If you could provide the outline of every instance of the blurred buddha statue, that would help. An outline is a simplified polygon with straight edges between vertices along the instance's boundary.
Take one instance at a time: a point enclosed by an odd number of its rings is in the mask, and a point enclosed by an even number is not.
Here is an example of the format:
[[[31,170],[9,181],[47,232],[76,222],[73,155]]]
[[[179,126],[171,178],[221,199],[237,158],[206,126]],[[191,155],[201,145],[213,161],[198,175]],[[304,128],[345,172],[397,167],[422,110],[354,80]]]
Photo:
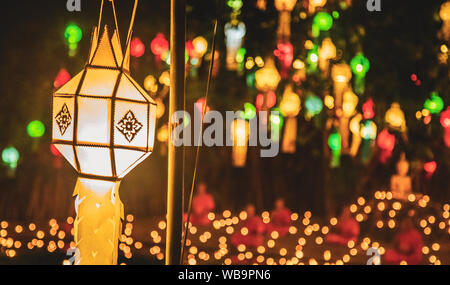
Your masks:
[[[349,207],[344,207],[338,220],[338,222],[333,232],[326,235],[325,240],[327,243],[336,245],[347,246],[350,241],[353,241],[353,243],[356,243],[359,237],[360,231],[360,227],[358,222],[352,217],[351,212]]]
[[[402,153],[401,157],[397,164],[397,173],[391,177],[390,188],[394,198],[400,200],[407,200],[408,196],[412,191],[411,181],[411,177],[407,175],[409,170],[409,162],[405,159],[405,155],[406,154]]]
[[[193,197],[192,204],[192,210],[190,218],[190,222],[194,225],[203,226],[207,226],[210,222],[208,215],[211,212],[215,209],[215,204],[213,196],[206,191],[206,184],[199,182],[197,189],[197,194]],[[185,214],[183,219],[185,223],[187,220],[187,214]]]
[[[253,204],[248,204],[245,209],[247,215],[247,219],[243,223],[243,229],[245,228],[246,230],[234,233],[231,238],[231,243],[236,247],[242,244],[248,247],[257,247],[263,244],[264,240],[263,234],[265,230],[265,225],[262,220],[255,212],[255,208]]]
[[[285,207],[285,202],[282,198],[275,200],[275,209],[271,212],[270,217],[270,223],[266,225],[266,232],[270,235],[274,230],[278,233],[280,237],[285,236],[289,232],[289,228],[291,224],[291,211]]]

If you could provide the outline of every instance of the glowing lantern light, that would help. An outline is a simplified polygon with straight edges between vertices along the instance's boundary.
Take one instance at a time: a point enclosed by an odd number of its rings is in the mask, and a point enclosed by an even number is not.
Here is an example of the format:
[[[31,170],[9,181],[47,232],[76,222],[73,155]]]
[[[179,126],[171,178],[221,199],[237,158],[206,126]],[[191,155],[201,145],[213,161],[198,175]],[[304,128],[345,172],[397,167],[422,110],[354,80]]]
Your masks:
[[[357,105],[359,101],[359,98],[353,92],[349,91],[348,91],[344,93],[343,103],[342,107],[344,116],[349,117],[353,115],[355,111]]]
[[[255,104],[258,111],[261,110],[265,109],[269,109],[276,105],[276,95],[273,91],[269,91],[266,95],[260,94],[257,95]]]
[[[281,64],[282,69],[281,70],[281,76],[282,78],[286,78],[288,74],[288,71],[292,64],[293,60],[293,47],[291,43],[287,42],[285,43],[279,43],[277,44],[277,48],[274,52],[274,54],[279,60]]]
[[[434,173],[437,167],[437,165],[435,161],[430,161],[425,163],[424,164],[424,169],[426,173],[427,178],[431,178],[431,177]]]
[[[69,55],[74,55],[77,48],[77,46],[82,37],[82,31],[80,27],[79,27],[75,24],[69,24],[66,28],[64,34],[64,36],[68,45],[70,50]]]
[[[446,146],[449,147],[450,147],[450,107],[447,107],[446,111],[445,111],[441,113],[440,122],[444,129],[444,141]]]
[[[361,143],[361,135],[360,131],[361,129],[361,125],[362,115],[358,113],[358,114],[351,119],[349,124],[349,128],[352,134],[352,143],[350,149],[350,155],[354,157],[357,155],[359,147]]]
[[[45,128],[44,124],[41,121],[37,120],[33,120],[35,121],[31,121],[27,126],[27,132],[30,137],[34,138],[38,138],[43,136],[45,132]]]
[[[442,3],[440,10],[439,15],[443,23],[441,30],[441,32],[442,38],[446,40],[446,41],[450,41],[450,1],[449,1]]]
[[[5,164],[12,169],[14,169],[17,167],[17,163],[19,159],[19,153],[17,149],[12,146],[8,147],[6,147],[2,152],[2,160],[4,164]]]
[[[271,134],[271,140],[274,141],[279,141],[280,133],[280,131],[284,123],[283,118],[280,113],[280,111],[278,108],[274,108],[273,111],[278,113],[271,113],[269,117],[270,122]]]
[[[312,0],[308,1],[308,13],[313,14],[316,10],[316,8],[321,7],[323,7],[327,2],[327,0]]]
[[[275,7],[279,12],[279,21],[277,33],[279,39],[284,40],[288,40],[291,34],[290,26],[291,20],[291,12],[294,8],[297,2],[297,0],[275,0],[274,3]]]
[[[442,111],[444,107],[444,103],[442,99],[438,94],[437,92],[432,92],[430,98],[425,101],[424,106],[425,109],[429,110],[431,114],[438,114]]]
[[[327,76],[329,72],[329,62],[330,60],[335,58],[336,56],[336,47],[330,38],[326,37],[322,42],[321,46],[320,46],[318,51],[319,55],[319,67],[322,71],[325,77],[326,76]]]
[[[388,159],[392,156],[392,152],[395,146],[395,142],[396,140],[394,135],[390,134],[388,130],[386,129],[385,129],[379,133],[377,140],[377,144],[381,151],[380,154],[379,158],[380,162],[385,163],[386,163]]]
[[[287,117],[283,138],[281,151],[285,153],[294,153],[296,150],[297,126],[297,116],[300,110],[301,106],[301,102],[300,98],[292,89],[292,85],[286,85],[284,92],[283,97],[280,103],[280,110],[283,116]]]
[[[203,110],[205,107],[205,114],[210,111],[210,107],[208,106],[206,106],[206,109],[205,106],[206,101],[205,97],[202,97],[198,99],[195,104],[196,107],[198,112],[201,114],[203,113]]]
[[[340,63],[342,64],[336,64],[332,66],[331,76],[332,78],[334,87],[335,107],[337,110],[341,108],[342,104],[343,96],[345,92],[345,91],[349,89],[349,82],[351,79],[352,75],[350,67],[346,64],[344,63]]]
[[[168,52],[169,48],[169,43],[165,37],[164,34],[160,33],[158,33],[155,38],[151,41],[151,50],[154,55],[159,59],[161,59],[162,55],[163,55]]]
[[[264,67],[263,67],[255,72],[256,88],[262,92],[266,92],[275,90],[277,88],[279,81],[280,83],[281,78],[279,73],[275,66],[274,59],[270,57],[266,59]]]
[[[254,105],[250,103],[244,103],[244,111],[242,115],[242,118],[246,120],[249,120],[253,119],[256,115],[256,109]]]
[[[366,140],[372,140],[376,139],[377,135],[377,128],[376,124],[372,121],[370,120],[366,120],[363,124],[361,128],[361,137]]]
[[[385,120],[386,122],[392,129],[397,130],[402,132],[406,131],[406,127],[405,116],[398,103],[394,102],[393,104],[392,102],[390,109],[388,109],[385,115]]]
[[[318,12],[313,19],[313,24],[317,26],[318,27],[320,31],[328,31],[332,28],[333,24],[333,19],[330,14],[329,14],[325,12]]]
[[[66,83],[71,79],[71,75],[68,73],[66,69],[62,68],[60,70],[55,78],[54,82],[53,84],[55,88],[59,88],[60,87]]]
[[[317,45],[313,45],[313,49],[309,50],[307,57],[308,67],[308,71],[311,72],[315,72],[317,68],[319,60],[319,54]]]
[[[362,53],[358,53],[355,57],[353,57],[350,63],[351,68],[353,73],[355,76],[355,91],[359,94],[365,93],[364,92],[364,81],[366,74],[369,70],[370,68],[370,64],[369,60],[365,57],[364,57]]]
[[[203,56],[206,52],[208,47],[208,43],[205,38],[201,36],[198,36],[192,40],[192,44],[194,48],[195,54],[196,52],[197,57],[203,57]]]
[[[246,120],[239,119],[232,121],[231,130],[231,138],[233,141],[232,157],[233,167],[244,167],[246,163],[247,149],[249,133],[250,129],[249,128],[249,124]]]
[[[165,124],[158,129],[156,139],[161,143],[160,146],[161,146],[160,150],[160,154],[164,156],[165,155],[167,154],[167,146],[169,135],[168,126],[169,125]]]
[[[149,75],[145,77],[143,85],[144,89],[152,93],[156,93],[158,91],[158,87],[156,78],[152,75]]]
[[[123,205],[120,199],[118,189],[122,178],[137,165],[150,155],[153,150],[156,118],[156,104],[130,75],[129,69],[130,57],[130,43],[127,44],[125,56],[122,52],[117,31],[109,38],[107,26],[100,38],[96,28],[94,29],[88,62],[82,71],[54,93],[53,98],[53,144],[77,171],[79,175],[74,192],[77,215],[75,223],[75,241],[81,254],[80,264],[116,264],[120,224],[123,213]]]
[[[332,154],[332,157],[330,163],[330,167],[333,168],[339,167],[340,163],[341,145],[341,137],[339,133],[338,132],[334,132],[329,135],[328,140],[328,145],[331,150]]]
[[[225,40],[227,52],[226,57],[226,66],[228,70],[236,70],[238,66],[236,58],[237,58],[238,52],[242,45],[243,39],[246,33],[246,27],[243,22],[237,21],[235,24],[231,22],[226,23],[224,28],[225,36]]]
[[[131,47],[130,52],[131,52],[131,56],[139,58],[140,57],[145,54],[145,46],[141,40],[137,37],[136,37],[132,39],[131,43]]]
[[[371,119],[375,116],[374,107],[374,103],[372,99],[370,97],[362,106],[363,115],[364,119]]]
[[[311,94],[307,96],[305,100],[305,106],[307,111],[307,115],[310,116],[314,116],[318,114],[322,111],[323,107],[323,104],[321,99],[315,95],[313,94]]]
[[[235,11],[240,10],[242,8],[243,4],[242,0],[227,0],[227,5]]]

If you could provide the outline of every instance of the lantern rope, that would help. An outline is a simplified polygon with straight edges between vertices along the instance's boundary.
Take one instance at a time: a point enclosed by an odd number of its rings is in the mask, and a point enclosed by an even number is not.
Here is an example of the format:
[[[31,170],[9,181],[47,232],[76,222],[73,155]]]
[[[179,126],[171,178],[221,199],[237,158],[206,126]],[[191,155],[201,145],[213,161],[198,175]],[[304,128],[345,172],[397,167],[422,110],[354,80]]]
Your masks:
[[[100,36],[100,27],[102,18],[103,10],[104,0],[101,0],[100,12],[99,17],[97,29],[97,38],[101,37]]]
[[[135,0],[133,10],[132,15],[128,32],[127,37],[126,45],[126,49],[128,49],[128,46],[130,42],[131,38],[132,29],[134,25],[135,16],[137,8],[138,0]]]
[[[116,11],[115,7],[114,0],[110,0],[112,5],[113,12],[115,24],[116,26],[117,37],[119,42],[119,47],[120,45],[120,37],[118,24]]]
[[[200,124],[200,129],[199,133],[195,159],[194,165],[194,169],[191,187],[189,197],[188,206],[187,217],[184,236],[181,251],[181,257],[180,264],[182,264],[184,257],[184,253],[189,232],[189,222],[191,214],[192,203],[195,183],[198,166],[199,155],[200,147],[200,141],[202,137],[203,129],[203,121],[206,111],[209,91],[211,83],[212,74],[214,62],[215,53],[216,37],[217,33],[218,19],[216,19],[214,27],[214,31],[213,35],[211,56],[206,88],[205,97],[204,103],[202,109],[202,114]]]

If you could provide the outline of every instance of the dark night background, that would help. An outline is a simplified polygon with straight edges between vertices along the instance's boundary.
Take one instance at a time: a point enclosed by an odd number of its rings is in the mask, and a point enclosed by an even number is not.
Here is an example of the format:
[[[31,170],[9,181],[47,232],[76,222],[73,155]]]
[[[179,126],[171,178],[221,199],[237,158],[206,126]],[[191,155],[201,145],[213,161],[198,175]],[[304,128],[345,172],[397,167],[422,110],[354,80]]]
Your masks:
[[[437,56],[442,42],[436,35],[441,26],[438,13],[442,0],[421,1],[382,0],[382,12],[370,13],[365,8],[366,0],[354,0],[352,8],[340,12],[340,17],[331,31],[331,37],[338,48],[343,50],[342,58],[348,61],[361,49],[372,64],[366,79],[366,91],[360,101],[371,96],[375,103],[375,121],[380,132],[383,128],[385,112],[393,101],[399,101],[405,113],[408,129],[409,142],[398,140],[392,159],[384,166],[374,157],[367,165],[344,156],[340,168],[331,171],[328,165],[329,155],[324,149],[323,128],[327,114],[324,110],[320,116],[311,121],[306,121],[300,112],[297,151],[294,155],[281,154],[274,158],[259,158],[259,148],[249,148],[246,168],[234,169],[231,164],[231,148],[203,148],[200,155],[199,180],[205,181],[215,197],[218,209],[239,209],[249,202],[255,203],[259,211],[271,208],[275,197],[286,197],[289,208],[302,211],[309,209],[320,215],[332,215],[343,205],[358,195],[369,196],[376,190],[388,188],[390,176],[395,172],[395,164],[401,152],[405,151],[410,162],[414,191],[427,193],[436,201],[449,201],[450,154],[443,142],[439,117],[434,117],[428,126],[415,118],[415,112],[422,109],[423,103],[432,91],[437,91],[448,106],[450,100],[448,64],[439,64]],[[7,176],[7,166],[0,168],[0,217],[13,219],[63,217],[74,214],[71,197],[77,174],[65,160],[60,168],[50,151],[51,129],[51,97],[54,79],[60,69],[65,67],[72,76],[80,71],[87,57],[91,29],[97,22],[100,1],[82,0],[82,12],[66,12],[66,0],[52,1],[2,1],[0,71],[0,149],[12,144],[19,150],[21,157],[14,177]],[[221,53],[220,71],[212,83],[209,106],[222,112],[241,109],[244,102],[254,102],[257,91],[246,86],[245,76],[225,70],[223,25],[229,19],[230,9],[222,1],[200,0],[188,0],[187,27],[187,40],[201,34],[211,43],[214,18],[219,17],[218,49]],[[124,179],[120,189],[126,212],[144,216],[165,214],[167,157],[161,156],[158,141],[155,152]],[[169,1],[140,0],[133,33],[146,44],[146,54],[132,62],[132,76],[141,84],[148,74],[158,75],[169,66],[157,70],[150,49],[150,41],[161,31],[168,39],[169,25]],[[265,56],[275,50],[278,13],[270,0],[264,12],[255,8],[255,0],[244,0],[241,18],[248,28],[244,43],[248,56]],[[304,43],[310,37],[311,17],[300,19],[298,6],[292,14],[292,40],[295,58],[306,58]],[[192,109],[192,103],[204,95],[208,64],[203,64],[199,71],[199,79],[187,79],[187,106]],[[74,22],[84,31],[76,57],[69,57],[63,31],[69,22]],[[126,34],[133,4],[131,0],[116,1],[121,37]],[[332,87],[330,80],[312,76],[301,87],[319,94]],[[27,137],[26,128],[28,121],[40,119],[46,125],[46,133],[40,140]],[[186,167],[186,191],[190,186],[194,162],[194,148],[187,148]],[[425,179],[421,162],[435,160],[438,166],[431,180]],[[103,22],[113,26],[112,11],[106,2]],[[412,73],[417,74],[423,84],[417,87],[410,79]],[[281,96],[285,83],[281,81],[276,94]],[[336,1],[329,0],[326,7],[337,7]],[[167,113],[158,121],[159,126],[167,121]]]

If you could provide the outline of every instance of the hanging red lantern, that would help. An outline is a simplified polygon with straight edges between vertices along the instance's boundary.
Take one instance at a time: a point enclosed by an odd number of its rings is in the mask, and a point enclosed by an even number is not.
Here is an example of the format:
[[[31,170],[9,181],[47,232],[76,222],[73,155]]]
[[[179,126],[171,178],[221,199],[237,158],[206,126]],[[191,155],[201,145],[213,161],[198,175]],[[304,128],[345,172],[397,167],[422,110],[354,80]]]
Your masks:
[[[434,161],[431,161],[424,163],[424,171],[426,172],[426,176],[429,180],[434,173],[437,167],[437,163]]]
[[[141,40],[137,37],[136,37],[132,39],[130,47],[130,52],[131,56],[139,58],[140,57],[145,53],[145,46]]]
[[[374,116],[375,115],[374,110],[374,103],[372,99],[373,98],[369,98],[362,106],[363,114],[364,119],[372,119]]]
[[[389,133],[387,129],[383,129],[385,130],[381,131],[377,138],[377,144],[380,149],[380,162],[385,163],[391,157],[393,149],[394,149],[395,145],[395,136]]]
[[[259,94],[257,95],[255,104],[258,111],[263,109],[264,101],[265,99],[265,105],[266,109],[269,109],[276,105],[276,95],[273,91],[269,91],[264,97],[264,94]]]
[[[283,43],[279,43],[277,44],[277,48],[274,52],[274,55],[277,57],[281,64],[281,70],[280,74],[282,78],[286,78],[288,74],[288,70],[289,70],[292,64],[293,60],[293,47],[291,43],[290,42],[287,42]]]
[[[55,88],[58,88],[62,86],[66,83],[71,79],[71,76],[66,69],[62,68],[61,68],[56,77],[53,84]]]

